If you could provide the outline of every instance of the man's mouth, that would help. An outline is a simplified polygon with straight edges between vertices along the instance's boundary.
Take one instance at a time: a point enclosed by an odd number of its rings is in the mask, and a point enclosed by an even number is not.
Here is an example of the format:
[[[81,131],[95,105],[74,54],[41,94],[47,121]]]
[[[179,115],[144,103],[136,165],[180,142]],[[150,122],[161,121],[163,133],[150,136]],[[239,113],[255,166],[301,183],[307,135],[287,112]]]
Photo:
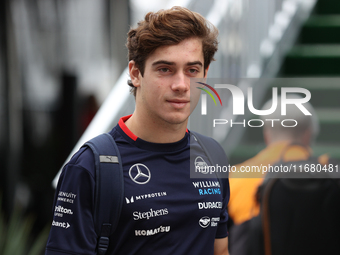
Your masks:
[[[189,103],[191,102],[189,100],[177,99],[170,99],[172,100],[167,100],[167,102],[169,102],[174,108],[179,109],[183,108]]]

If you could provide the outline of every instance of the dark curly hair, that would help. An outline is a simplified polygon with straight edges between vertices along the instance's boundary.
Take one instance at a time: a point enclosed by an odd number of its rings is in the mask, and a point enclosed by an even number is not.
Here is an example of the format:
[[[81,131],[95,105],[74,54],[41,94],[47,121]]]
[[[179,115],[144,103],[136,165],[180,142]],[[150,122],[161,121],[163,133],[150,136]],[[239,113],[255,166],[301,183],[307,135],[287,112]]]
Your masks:
[[[217,50],[218,44],[217,38],[218,34],[218,30],[200,14],[191,11],[183,7],[173,7],[168,10],[161,10],[155,13],[151,12],[147,13],[144,20],[139,22],[137,28],[131,29],[128,33],[127,45],[128,51],[128,61],[134,60],[141,73],[142,77],[144,74],[145,64],[147,57],[160,46],[173,45],[178,44],[184,40],[189,38],[196,37],[202,39],[202,44],[204,60],[204,71],[214,59],[213,56]],[[136,97],[136,89],[130,80],[128,80],[128,84],[131,88],[131,92]]]

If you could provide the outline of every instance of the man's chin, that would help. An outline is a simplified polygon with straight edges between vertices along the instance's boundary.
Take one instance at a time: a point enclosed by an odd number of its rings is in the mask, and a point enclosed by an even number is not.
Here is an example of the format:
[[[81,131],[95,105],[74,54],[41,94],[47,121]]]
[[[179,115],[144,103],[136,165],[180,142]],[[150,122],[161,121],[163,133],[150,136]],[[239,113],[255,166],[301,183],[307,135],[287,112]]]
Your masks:
[[[175,125],[185,124],[186,126],[188,119],[189,115],[187,114],[174,114],[172,115],[167,117],[166,120],[167,123]]]

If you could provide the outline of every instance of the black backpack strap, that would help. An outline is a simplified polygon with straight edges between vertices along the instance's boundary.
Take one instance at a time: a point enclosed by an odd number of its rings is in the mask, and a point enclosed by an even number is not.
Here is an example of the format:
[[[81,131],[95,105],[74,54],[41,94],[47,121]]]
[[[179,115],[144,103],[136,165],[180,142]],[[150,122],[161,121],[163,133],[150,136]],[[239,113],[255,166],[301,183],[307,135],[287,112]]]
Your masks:
[[[190,131],[191,135],[196,139],[203,149],[209,160],[213,165],[226,166],[228,166],[228,160],[224,150],[220,144],[215,140],[210,137],[206,136],[203,135],[193,131]],[[224,186],[226,185],[224,181],[221,180],[223,179],[227,179],[229,174],[228,171],[227,173],[223,173],[223,178],[218,172],[217,175],[218,179],[221,185],[222,193],[223,195],[224,193],[223,192],[225,188]],[[229,185],[228,187],[228,191],[229,189]]]
[[[105,133],[94,138],[83,145],[90,147],[94,154],[96,173],[96,183],[95,206],[94,218],[96,230],[98,237],[98,255],[105,255],[109,245],[109,236],[113,233],[117,226],[122,207],[124,194],[124,186],[122,162],[117,146],[113,138],[110,134]]]

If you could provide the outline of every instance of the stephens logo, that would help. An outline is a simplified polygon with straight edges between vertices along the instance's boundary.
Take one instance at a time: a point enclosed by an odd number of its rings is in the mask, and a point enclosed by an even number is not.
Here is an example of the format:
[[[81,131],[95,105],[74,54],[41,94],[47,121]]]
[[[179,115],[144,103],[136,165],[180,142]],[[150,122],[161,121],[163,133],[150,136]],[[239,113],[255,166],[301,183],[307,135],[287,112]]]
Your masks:
[[[136,212],[138,211],[133,212],[133,219],[137,221],[138,220],[145,219],[149,220],[150,218],[157,217],[161,216],[168,215],[168,212],[169,213],[167,208],[157,210],[153,210],[152,207],[149,211],[145,212]]]
[[[206,115],[207,109],[207,99],[206,94],[202,94],[202,104],[201,113],[202,115]],[[210,89],[210,90],[214,92],[214,93],[218,98],[221,105],[222,107],[222,101],[219,95],[215,89],[211,86],[202,82],[196,82],[198,83],[205,86]],[[217,105],[216,101],[214,97],[211,92],[206,89],[200,87],[196,87],[199,89],[205,92],[210,95],[210,96],[213,100],[215,104],[216,105]]]

